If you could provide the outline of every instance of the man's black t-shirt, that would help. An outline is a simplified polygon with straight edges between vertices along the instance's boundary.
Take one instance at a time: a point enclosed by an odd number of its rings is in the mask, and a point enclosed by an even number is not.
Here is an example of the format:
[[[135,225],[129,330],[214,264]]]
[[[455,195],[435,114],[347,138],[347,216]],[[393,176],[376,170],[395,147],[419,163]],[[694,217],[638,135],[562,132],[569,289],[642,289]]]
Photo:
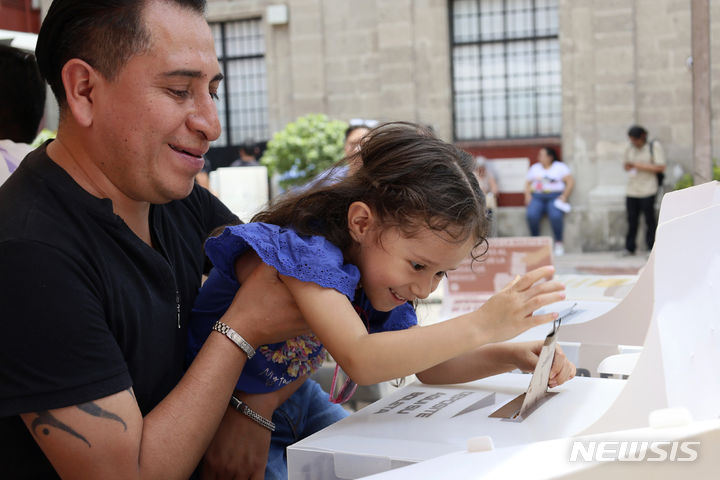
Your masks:
[[[9,478],[46,478],[55,474],[18,414],[76,405],[132,388],[144,416],[174,388],[183,374],[188,318],[206,267],[202,246],[207,236],[215,227],[232,222],[237,218],[211,194],[197,185],[186,199],[150,207],[150,225],[153,247],[141,241],[113,211],[111,200],[92,197],[46,155],[45,146],[32,153],[0,189],[0,436],[3,440],[0,450],[0,471]]]

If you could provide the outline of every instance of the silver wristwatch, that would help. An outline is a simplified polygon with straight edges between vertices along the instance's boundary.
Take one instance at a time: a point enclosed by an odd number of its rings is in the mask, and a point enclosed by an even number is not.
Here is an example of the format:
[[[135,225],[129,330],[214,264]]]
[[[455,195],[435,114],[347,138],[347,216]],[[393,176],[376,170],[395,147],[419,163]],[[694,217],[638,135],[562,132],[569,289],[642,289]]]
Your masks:
[[[240,335],[234,330],[226,324],[219,320],[213,325],[212,330],[216,331],[224,335],[239,347],[247,356],[248,360],[254,356],[255,352],[254,348]]]

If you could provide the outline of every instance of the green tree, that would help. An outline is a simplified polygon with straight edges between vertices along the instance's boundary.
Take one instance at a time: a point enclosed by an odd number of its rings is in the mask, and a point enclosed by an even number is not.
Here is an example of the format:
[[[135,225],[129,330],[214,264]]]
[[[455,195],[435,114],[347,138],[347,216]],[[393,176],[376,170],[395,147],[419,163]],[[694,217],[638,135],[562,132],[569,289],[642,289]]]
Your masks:
[[[284,188],[305,183],[333,165],[343,157],[344,133],[347,127],[345,122],[329,119],[325,114],[308,114],[286,125],[284,129],[274,134],[273,138],[268,143],[267,148],[261,160],[262,164],[268,167],[269,174],[288,174],[279,183]]]
[[[694,185],[694,179],[691,173],[684,173],[680,178],[675,185],[675,190],[678,190],[690,187]],[[713,180],[720,181],[720,166],[718,166],[716,161],[713,161]]]

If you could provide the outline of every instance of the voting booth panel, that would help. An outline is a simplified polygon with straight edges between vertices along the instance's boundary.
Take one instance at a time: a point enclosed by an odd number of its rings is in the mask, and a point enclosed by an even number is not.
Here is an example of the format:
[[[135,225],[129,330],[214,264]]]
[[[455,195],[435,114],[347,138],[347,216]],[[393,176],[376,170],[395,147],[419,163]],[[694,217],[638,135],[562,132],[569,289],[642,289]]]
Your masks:
[[[720,456],[715,453],[720,442],[720,420],[715,419],[662,428],[650,427],[578,437],[552,440],[496,449],[484,452],[463,451],[445,455],[417,464],[362,478],[366,480],[407,480],[456,478],[466,480],[546,479],[581,480],[635,480],[639,479],[674,480],[679,478],[698,479],[716,478],[720,467]]]
[[[647,326],[637,363],[628,380],[576,378],[553,390],[559,392],[520,422],[487,416],[527,387],[529,375],[505,374],[461,385],[443,387],[412,384],[288,448],[289,479],[341,479],[358,478],[409,463],[424,462],[406,469],[420,474],[403,477],[404,467],[389,473],[387,478],[481,478],[477,476],[463,476],[467,469],[483,472],[491,479],[494,472],[509,472],[496,478],[515,478],[512,473],[520,461],[528,472],[536,472],[551,454],[535,456],[536,449],[550,448],[558,461],[549,464],[567,463],[569,438],[609,438],[609,433],[647,427],[650,412],[681,406],[699,423],[714,421],[720,416],[720,378],[715,371],[720,359],[720,221],[719,184],[699,186],[697,197],[691,191],[667,195],[662,206],[673,211],[658,228],[655,247],[634,288],[609,312],[585,323],[586,332],[596,331],[599,336],[604,330],[637,323]],[[572,470],[570,478],[601,478],[616,471],[611,467],[591,465],[589,469]],[[431,475],[429,459],[445,455],[455,461],[443,465],[446,476]],[[704,452],[720,448],[717,425],[711,425],[705,438]],[[483,436],[484,452],[467,453],[468,440]],[[584,325],[566,325],[560,329],[560,339],[567,330]],[[651,431],[647,434],[661,439],[663,434]],[[683,201],[683,209],[673,205],[675,201]],[[621,332],[611,339],[626,338]],[[461,468],[457,460],[469,464]]]
[[[592,433],[641,426],[650,411],[659,408],[681,406],[687,408],[695,419],[719,418],[720,414],[720,378],[717,374],[717,366],[720,362],[720,259],[720,205],[715,205],[684,216],[669,220],[659,226],[654,250],[655,262],[655,287],[654,310],[645,344],[626,387],[605,415],[585,433]]]

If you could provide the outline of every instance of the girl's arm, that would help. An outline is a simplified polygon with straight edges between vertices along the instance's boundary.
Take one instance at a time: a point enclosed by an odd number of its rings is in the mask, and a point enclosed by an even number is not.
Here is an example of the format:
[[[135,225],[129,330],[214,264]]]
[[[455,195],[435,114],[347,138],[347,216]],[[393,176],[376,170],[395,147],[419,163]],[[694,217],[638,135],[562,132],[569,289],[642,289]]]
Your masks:
[[[534,342],[508,342],[486,345],[425,370],[416,374],[417,378],[424,383],[431,384],[447,384],[462,383],[502,373],[508,372],[517,368],[525,372],[533,372],[543,345],[543,340]],[[557,345],[548,384],[551,387],[555,387],[574,377],[577,369],[566,357],[561,348]]]
[[[538,282],[542,279],[551,280],[555,268],[550,266],[537,269],[517,279],[491,298],[478,310],[437,324],[399,331],[377,333],[370,335],[347,298],[335,290],[281,275],[281,279],[288,287],[305,319],[333,357],[357,384],[371,384],[412,374],[471,351],[479,346],[509,339],[534,326],[551,321],[557,317],[556,313],[533,316],[533,312],[543,306],[564,299],[564,285],[554,281]]]

